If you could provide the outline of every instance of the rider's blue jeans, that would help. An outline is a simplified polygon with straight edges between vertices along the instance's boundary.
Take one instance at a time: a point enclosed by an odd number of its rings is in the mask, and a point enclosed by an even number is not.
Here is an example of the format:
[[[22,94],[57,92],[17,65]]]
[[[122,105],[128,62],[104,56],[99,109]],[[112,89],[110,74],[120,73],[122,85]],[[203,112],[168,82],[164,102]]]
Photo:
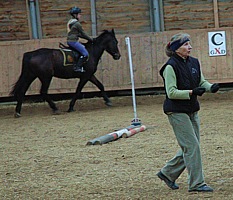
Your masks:
[[[84,45],[78,42],[70,42],[68,41],[67,43],[68,45],[76,50],[84,56],[87,57],[89,56],[89,54]]]

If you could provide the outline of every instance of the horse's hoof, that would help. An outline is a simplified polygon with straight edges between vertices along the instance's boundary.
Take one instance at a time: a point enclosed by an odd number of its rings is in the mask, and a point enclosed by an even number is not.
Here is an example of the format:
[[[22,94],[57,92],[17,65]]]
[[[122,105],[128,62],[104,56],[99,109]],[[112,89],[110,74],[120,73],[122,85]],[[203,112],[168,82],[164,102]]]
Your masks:
[[[53,115],[60,115],[62,113],[58,110],[53,110]]]
[[[17,118],[21,117],[21,114],[20,113],[16,113],[15,112],[14,117]]]
[[[111,105],[112,107],[112,102],[110,100],[109,102],[105,102],[106,105],[110,107]]]
[[[66,111],[70,113],[70,112],[74,112],[76,111],[72,108],[73,109],[70,108]]]

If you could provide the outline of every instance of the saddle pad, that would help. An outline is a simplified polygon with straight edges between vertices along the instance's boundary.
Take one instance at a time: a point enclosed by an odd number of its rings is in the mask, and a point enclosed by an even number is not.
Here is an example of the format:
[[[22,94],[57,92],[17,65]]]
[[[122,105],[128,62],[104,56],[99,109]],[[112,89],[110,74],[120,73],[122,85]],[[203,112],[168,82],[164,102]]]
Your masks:
[[[60,49],[61,53],[62,51],[63,57],[63,64],[64,66],[68,66],[73,65],[74,61],[74,56],[72,50],[66,49]]]

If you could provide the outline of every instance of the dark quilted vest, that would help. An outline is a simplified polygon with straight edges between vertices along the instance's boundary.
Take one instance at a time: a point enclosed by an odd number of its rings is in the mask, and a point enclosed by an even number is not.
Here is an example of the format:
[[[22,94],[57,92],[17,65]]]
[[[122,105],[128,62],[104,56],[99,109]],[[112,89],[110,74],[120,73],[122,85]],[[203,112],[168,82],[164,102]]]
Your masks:
[[[199,62],[196,58],[190,57],[188,59],[184,60],[180,57],[176,55],[170,58],[165,65],[161,68],[160,73],[160,74],[163,78],[163,72],[166,66],[167,65],[171,65],[176,75],[177,83],[177,88],[180,90],[191,90],[199,86],[201,75],[200,66]],[[197,102],[197,97],[196,95],[192,95],[190,100],[179,100],[169,99],[167,95],[166,94],[166,98],[164,102],[163,108],[165,113],[171,112],[182,113],[192,113],[198,111],[200,108],[198,100]]]

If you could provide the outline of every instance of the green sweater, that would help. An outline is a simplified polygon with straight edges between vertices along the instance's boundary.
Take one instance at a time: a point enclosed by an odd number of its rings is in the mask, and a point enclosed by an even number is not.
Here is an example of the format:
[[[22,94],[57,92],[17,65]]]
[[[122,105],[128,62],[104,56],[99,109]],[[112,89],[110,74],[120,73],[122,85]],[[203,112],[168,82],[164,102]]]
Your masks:
[[[179,99],[183,100],[188,99],[186,100],[190,99],[189,90],[178,90],[177,87],[176,80],[176,76],[172,66],[171,65],[167,65],[163,73],[163,76],[165,80],[165,88],[169,99]],[[203,87],[207,90],[205,91],[210,91],[210,87],[213,85],[206,80],[205,79],[201,71],[201,79],[199,85],[201,87]]]
[[[91,39],[85,32],[82,27],[81,23],[77,20],[71,19],[67,24],[68,27],[72,27],[69,29],[68,28],[68,32],[67,41],[70,42],[75,42],[79,40],[79,37],[85,39],[89,41],[92,41],[92,37]]]

